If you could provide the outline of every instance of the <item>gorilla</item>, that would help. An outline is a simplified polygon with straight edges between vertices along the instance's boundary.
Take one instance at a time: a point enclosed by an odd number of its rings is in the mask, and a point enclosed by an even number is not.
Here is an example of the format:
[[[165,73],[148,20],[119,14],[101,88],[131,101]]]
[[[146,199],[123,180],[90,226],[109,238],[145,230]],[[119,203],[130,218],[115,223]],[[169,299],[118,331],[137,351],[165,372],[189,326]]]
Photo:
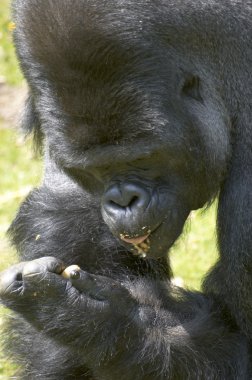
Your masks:
[[[41,186],[31,192],[23,203],[10,228],[10,234],[21,261],[1,274],[0,293],[2,303],[13,311],[7,322],[5,351],[19,366],[18,375],[20,379],[159,380],[242,380],[251,378],[250,340],[252,332],[252,112],[251,100],[252,76],[252,4],[250,0],[107,0],[14,0],[13,15],[16,26],[14,39],[20,65],[30,88],[23,123],[27,133],[32,133],[44,156],[44,174]],[[205,280],[202,293],[176,288],[171,282],[171,271],[167,253],[180,234],[190,211],[209,205],[218,194],[219,200],[217,223],[220,258]],[[69,279],[62,276],[63,270],[74,263],[82,269],[70,272]]]

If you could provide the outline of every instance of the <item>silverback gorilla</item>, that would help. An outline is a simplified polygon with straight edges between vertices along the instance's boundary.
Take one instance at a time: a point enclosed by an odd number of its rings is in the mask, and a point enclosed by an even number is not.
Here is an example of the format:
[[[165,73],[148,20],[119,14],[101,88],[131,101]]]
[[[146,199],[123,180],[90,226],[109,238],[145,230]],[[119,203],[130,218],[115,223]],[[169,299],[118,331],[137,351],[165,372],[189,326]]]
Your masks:
[[[10,229],[12,240],[20,255],[20,263],[1,273],[0,290],[2,303],[14,311],[8,323],[6,350],[21,367],[19,379],[25,379],[172,380],[202,379],[239,380],[251,378],[249,351],[249,343],[252,332],[252,77],[252,2],[248,0],[110,0],[15,0],[13,6],[13,15],[16,26],[14,37],[19,60],[30,90],[24,121],[26,132],[33,132],[39,146],[43,146],[45,168],[42,186],[30,193],[22,205]],[[218,228],[220,259],[205,281],[203,293],[191,292],[174,287],[170,282],[171,270],[165,254],[179,236],[190,211],[210,203],[219,193]],[[75,263],[82,269],[65,279],[61,274],[65,267]]]

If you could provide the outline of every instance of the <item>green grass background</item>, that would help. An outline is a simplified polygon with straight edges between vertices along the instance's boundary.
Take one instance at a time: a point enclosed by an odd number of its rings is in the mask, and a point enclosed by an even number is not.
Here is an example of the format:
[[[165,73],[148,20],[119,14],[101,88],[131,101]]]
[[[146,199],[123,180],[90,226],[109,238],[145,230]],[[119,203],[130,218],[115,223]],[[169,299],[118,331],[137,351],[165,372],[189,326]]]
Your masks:
[[[0,270],[5,268],[16,260],[15,253],[8,243],[6,236],[7,229],[11,221],[14,217],[20,203],[24,197],[33,186],[39,183],[42,171],[42,165],[41,160],[35,158],[32,150],[30,141],[25,141],[23,137],[15,130],[13,125],[7,125],[0,118]],[[192,212],[185,227],[184,232],[182,236],[171,251],[171,261],[175,277],[179,277],[183,280],[184,286],[200,289],[201,279],[214,262],[216,258],[215,220],[216,206],[214,205],[207,210]],[[12,43],[12,37],[9,28],[10,23],[9,0],[0,0],[0,81],[4,81],[11,86],[19,86],[23,85],[23,79],[18,67]],[[0,380],[10,379],[10,377],[13,372],[13,367],[7,360],[0,357]],[[6,311],[2,311],[0,318],[0,329],[3,318]]]

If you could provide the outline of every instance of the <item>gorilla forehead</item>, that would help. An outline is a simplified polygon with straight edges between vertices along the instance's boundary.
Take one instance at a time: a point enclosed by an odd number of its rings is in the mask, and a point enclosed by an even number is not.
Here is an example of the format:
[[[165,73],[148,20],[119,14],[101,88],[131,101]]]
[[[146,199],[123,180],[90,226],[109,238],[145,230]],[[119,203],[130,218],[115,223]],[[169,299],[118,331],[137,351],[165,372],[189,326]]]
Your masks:
[[[124,9],[121,2],[101,2],[97,4],[93,1],[75,1],[73,6],[72,2],[66,0],[58,1],[42,1],[30,0],[20,4],[16,21],[18,31],[22,30],[22,34],[18,33],[18,41],[24,40],[28,41],[26,53],[31,53],[37,62],[51,63],[50,68],[56,74],[54,67],[55,63],[61,64],[62,68],[67,65],[67,70],[72,67],[76,70],[90,70],[94,64],[99,66],[94,70],[96,75],[101,76],[99,72],[102,67],[102,77],[106,80],[106,71],[104,65],[122,67],[130,61],[134,60],[134,56],[141,47],[146,50],[147,45],[154,45],[144,37],[150,34],[150,22],[142,27],[144,15],[139,18],[133,9],[138,5],[127,6],[127,15],[124,15]],[[132,47],[137,45],[137,49],[132,52]],[[126,47],[122,50],[122,45]]]
[[[128,54],[133,46],[135,52],[148,47],[152,50],[160,47],[164,43],[177,49],[186,47],[186,57],[195,57],[195,52],[204,50],[210,54],[216,49],[222,50],[221,42],[225,39],[225,46],[228,42],[233,47],[236,42],[237,30],[241,38],[241,30],[236,27],[236,16],[242,15],[245,11],[241,1],[241,7],[236,1],[225,0],[221,1],[193,0],[166,1],[162,0],[156,1],[125,1],[119,0],[107,1],[81,0],[77,1],[61,0],[25,0],[13,0],[14,17],[19,31],[21,31],[16,42],[26,46],[28,50],[32,47],[33,53],[38,53],[38,61],[48,60],[48,54],[52,54],[51,59],[58,60],[63,65],[67,57],[69,62],[78,61],[82,63],[88,51],[89,59],[93,51],[97,58],[97,50],[100,50],[100,58],[105,52],[107,60],[110,47],[109,41],[116,41],[121,45],[127,46]],[[112,48],[110,58],[117,60],[122,58],[117,48],[116,55]],[[246,22],[246,17],[244,17],[244,32],[242,38],[249,40]],[[123,59],[128,60],[124,50]],[[132,59],[134,55],[129,54],[128,58]],[[228,7],[230,12],[222,11]],[[190,55],[189,45],[193,50]],[[27,49],[22,49],[25,55]],[[28,41],[29,49],[26,42]]]
[[[174,85],[174,68],[176,59],[173,51],[166,51],[167,56],[164,61],[164,51],[159,45],[154,43],[154,36],[150,41],[147,37],[148,28],[142,26],[143,20],[136,21],[123,16],[121,22],[129,23],[128,28],[122,27],[120,23],[120,15],[114,13],[108,14],[104,9],[110,5],[104,3],[102,8],[92,6],[92,2],[78,2],[73,12],[67,12],[68,1],[65,9],[58,1],[50,2],[34,2],[35,7],[30,7],[28,12],[24,7],[17,21],[17,44],[23,47],[23,36],[26,36],[26,49],[20,49],[24,68],[32,89],[40,88],[39,99],[42,94],[43,116],[45,108],[50,111],[53,106],[54,112],[58,109],[57,119],[63,116],[66,123],[72,127],[67,129],[69,134],[85,141],[90,140],[90,144],[96,143],[101,144],[110,136],[111,141],[116,141],[123,138],[121,131],[127,131],[127,137],[135,138],[144,130],[157,130],[167,123],[167,118],[163,111],[167,106],[170,97],[167,93]],[[170,63],[167,71],[168,54]],[[41,17],[38,25],[38,13]],[[98,132],[100,141],[96,140]],[[50,107],[53,98],[55,103]],[[50,31],[45,34],[45,28]],[[114,18],[114,22],[107,17]]]
[[[141,120],[145,127],[155,119],[161,120],[163,110],[176,94],[177,81],[184,72],[199,72],[204,77],[204,70],[208,72],[207,78],[211,77],[210,73],[214,71],[216,77],[223,75],[219,67],[217,71],[210,57],[214,49],[223,49],[218,40],[218,17],[212,25],[208,11],[208,18],[204,21],[204,7],[210,6],[208,2],[202,2],[194,8],[195,1],[180,1],[178,7],[174,2],[160,1],[102,1],[98,3],[94,1],[77,1],[73,3],[67,0],[43,1],[33,0],[21,1],[16,0],[13,5],[17,11],[15,39],[23,70],[33,91],[38,88],[48,96],[48,91],[53,89],[63,112],[78,117],[84,117],[87,125],[116,127],[111,136],[118,134],[118,120],[124,120],[129,132],[137,119],[139,132],[141,130]],[[218,13],[219,2],[211,2],[211,13]],[[203,30],[207,28],[207,33],[198,33],[199,27],[195,28],[195,22],[200,23]],[[155,128],[159,127],[155,122]],[[204,34],[204,45],[202,40]],[[174,103],[178,103],[176,98]]]
[[[151,139],[161,136],[163,141],[182,155],[183,150],[200,151],[193,146],[205,147],[203,142],[197,143],[206,137],[207,143],[215,145],[217,136],[226,134],[226,121],[222,120],[218,109],[221,99],[216,98],[215,84],[219,86],[218,75],[222,75],[221,70],[214,70],[209,53],[204,63],[205,54],[199,41],[202,37],[194,26],[194,21],[202,23],[202,29],[208,28],[203,47],[207,50],[209,44],[214,45],[210,17],[204,22],[204,14],[200,11],[209,4],[203,1],[194,13],[193,2],[181,1],[178,9],[173,2],[127,1],[102,1],[98,4],[93,1],[77,1],[73,3],[66,0],[45,1],[29,0],[24,2],[16,1],[18,15],[15,20],[17,25],[15,36],[18,53],[21,59],[23,68],[35,98],[36,107],[50,141],[63,137],[68,157],[73,157],[80,149],[82,152],[91,147],[113,144],[129,145],[145,137],[149,140],[147,148],[151,149]],[[179,91],[187,72],[200,75],[204,82],[205,88],[209,87],[207,98],[213,105],[196,104],[197,111],[190,112],[179,96]],[[211,118],[197,129],[193,124],[201,124],[211,110]],[[202,118],[201,122],[190,117],[193,112]],[[212,2],[213,13],[219,7],[218,2]],[[222,143],[219,143],[221,155],[223,150]],[[196,50],[199,44],[201,52]]]

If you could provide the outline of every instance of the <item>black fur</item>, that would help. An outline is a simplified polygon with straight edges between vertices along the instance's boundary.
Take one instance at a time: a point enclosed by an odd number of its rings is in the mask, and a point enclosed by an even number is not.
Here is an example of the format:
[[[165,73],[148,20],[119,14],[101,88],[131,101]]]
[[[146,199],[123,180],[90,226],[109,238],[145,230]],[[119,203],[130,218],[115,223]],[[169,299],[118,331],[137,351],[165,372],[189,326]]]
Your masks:
[[[252,331],[251,231],[252,143],[251,121],[252,5],[250,1],[226,0],[219,1],[193,0],[166,1],[16,0],[13,4],[14,18],[16,25],[15,42],[20,63],[30,89],[25,127],[29,133],[33,130],[38,145],[44,144],[45,172],[42,185],[27,197],[11,227],[10,234],[23,262],[1,274],[1,296],[4,303],[17,313],[10,320],[6,348],[21,366],[20,379],[97,379],[101,380],[132,379],[221,379],[250,379],[249,341]],[[172,287],[170,267],[165,257],[167,251],[180,234],[189,212],[210,203],[219,192],[218,231],[220,259],[204,283],[204,293],[190,292]],[[60,274],[64,266],[77,263],[81,268],[80,279],[64,280]],[[148,235],[147,249],[134,246],[129,240]],[[139,251],[146,251],[147,258],[139,257]]]

